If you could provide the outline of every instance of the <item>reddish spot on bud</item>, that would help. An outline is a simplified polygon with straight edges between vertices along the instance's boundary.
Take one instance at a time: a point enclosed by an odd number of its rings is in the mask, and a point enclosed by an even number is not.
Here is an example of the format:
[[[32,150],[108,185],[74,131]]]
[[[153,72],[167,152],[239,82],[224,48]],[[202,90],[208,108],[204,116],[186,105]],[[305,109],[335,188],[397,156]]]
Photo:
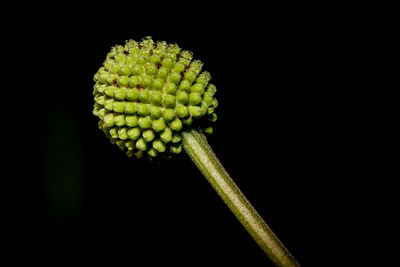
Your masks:
[[[112,82],[112,85],[116,87],[118,87],[117,80],[118,79],[114,79]]]
[[[157,64],[156,62],[156,66],[159,70],[160,68],[162,65],[162,64],[158,62]]]
[[[122,52],[126,55],[129,55],[129,52],[127,51]]]
[[[144,87],[140,84],[139,84],[135,87],[139,90],[145,89],[145,87]]]
[[[114,60],[116,58],[114,56],[110,56],[110,59]]]

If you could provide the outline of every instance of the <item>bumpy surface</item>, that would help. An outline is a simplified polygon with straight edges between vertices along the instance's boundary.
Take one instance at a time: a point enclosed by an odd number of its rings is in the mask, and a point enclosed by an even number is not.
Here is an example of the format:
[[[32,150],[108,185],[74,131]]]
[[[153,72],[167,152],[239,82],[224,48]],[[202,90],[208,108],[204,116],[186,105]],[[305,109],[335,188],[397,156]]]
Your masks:
[[[95,84],[93,93],[95,102],[93,114],[99,117],[99,127],[111,141],[127,152],[127,156],[141,157],[146,154],[152,157],[168,152],[173,153],[180,153],[182,149],[180,132],[189,127],[199,127],[206,134],[213,133],[210,123],[216,121],[216,115],[214,111],[218,104],[214,96],[217,87],[209,83],[211,77],[208,72],[201,72],[203,63],[198,60],[192,60],[192,53],[181,49],[177,44],[168,44],[164,41],[154,42],[149,36],[139,42],[132,40],[127,41],[125,46],[117,45],[112,48],[103,64],[94,77]]]

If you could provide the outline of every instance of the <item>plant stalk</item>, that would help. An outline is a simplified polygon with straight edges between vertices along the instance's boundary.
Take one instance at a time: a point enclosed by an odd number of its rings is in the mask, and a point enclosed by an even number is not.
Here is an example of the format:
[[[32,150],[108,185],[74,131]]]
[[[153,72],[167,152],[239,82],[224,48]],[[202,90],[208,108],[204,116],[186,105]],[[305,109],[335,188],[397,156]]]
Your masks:
[[[195,164],[203,174],[214,189],[237,218],[275,265],[284,267],[301,266],[276,236],[246,198],[225,170],[209,145],[204,135],[193,129],[182,133],[183,139],[183,146],[187,153]]]

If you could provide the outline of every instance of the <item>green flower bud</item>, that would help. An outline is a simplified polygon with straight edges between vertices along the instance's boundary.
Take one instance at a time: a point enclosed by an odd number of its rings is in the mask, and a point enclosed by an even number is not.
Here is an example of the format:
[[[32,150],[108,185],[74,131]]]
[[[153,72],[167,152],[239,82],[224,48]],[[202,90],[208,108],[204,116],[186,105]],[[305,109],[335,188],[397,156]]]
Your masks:
[[[169,69],[173,66],[173,62],[170,58],[166,58],[162,61],[162,65],[167,68]]]
[[[140,90],[139,93],[139,100],[143,103],[148,103],[150,102],[151,94],[149,90]]]
[[[178,84],[181,79],[181,75],[178,73],[172,73],[168,78],[168,82],[175,83],[173,84]]]
[[[102,73],[104,74],[100,74],[99,79],[100,83],[105,84],[107,83],[107,78],[110,76],[106,73]]]
[[[119,65],[121,64],[113,64],[110,69],[110,73],[117,74],[115,73],[119,72],[121,66]]]
[[[129,78],[125,76],[120,76],[117,82],[118,84],[118,86],[122,87],[126,87],[124,86],[128,85],[129,81]]]
[[[129,66],[125,65],[121,67],[119,71],[119,74],[122,76],[127,76],[131,75],[131,68]]]
[[[152,122],[150,118],[151,117],[140,117],[138,121],[138,125],[143,129],[147,129],[151,127]]]
[[[195,118],[200,116],[202,112],[200,107],[196,106],[189,106],[189,111],[192,117],[196,117]]]
[[[183,119],[183,124],[187,126],[190,126],[193,122],[193,117],[190,116],[190,117]]]
[[[135,158],[139,158],[138,159],[144,156],[142,155],[144,154],[142,150],[138,150],[138,151],[133,154],[137,157]]]
[[[212,105],[215,109],[218,105],[218,103],[217,99],[214,98],[212,102]]]
[[[130,54],[126,56],[124,63],[129,66],[135,65],[134,64],[136,59],[135,56],[134,56]]]
[[[138,99],[138,93],[136,89],[129,89],[128,91],[127,89],[125,96],[127,100],[134,101],[137,99]]]
[[[156,157],[158,154],[157,149],[156,151],[153,147],[149,149],[147,153],[152,157]]]
[[[134,114],[136,111],[136,103],[132,102],[125,102],[125,106],[124,111],[126,114]]]
[[[207,103],[203,100],[201,103],[200,108],[201,106],[201,115],[203,116],[207,113],[208,109],[208,107],[209,107]]]
[[[175,117],[175,111],[172,109],[164,109],[163,113],[163,117],[165,121],[170,121],[174,119]]]
[[[106,101],[105,99],[104,106],[107,110],[112,111],[113,109],[114,100],[112,99],[107,99]]]
[[[175,83],[169,82],[166,84],[165,91],[168,94],[175,95],[177,90],[177,87]]]
[[[165,67],[162,67],[158,70],[157,77],[163,79],[167,78],[167,77],[169,73],[169,69]]]
[[[212,96],[209,92],[205,92],[203,95],[203,100],[206,102],[208,106],[212,105],[213,98]]]
[[[190,71],[190,70],[186,72],[184,78],[186,80],[191,84],[196,78],[196,73],[192,71]]]
[[[161,140],[165,143],[167,143],[171,141],[172,139],[172,130],[168,127],[166,128],[165,128],[163,132],[160,135]]]
[[[145,75],[142,79],[142,86],[147,87],[151,87],[153,83],[153,77],[149,75]]]
[[[162,60],[161,59],[159,55],[152,55],[152,57],[151,55],[149,59],[150,63],[154,64],[157,63],[158,63]]]
[[[145,64],[146,62],[146,58],[142,56],[138,56],[136,62],[136,64],[141,65]]]
[[[106,85],[99,85],[96,87],[96,91],[99,93],[104,93],[106,88],[107,88]]]
[[[172,153],[179,154],[182,150],[182,145],[180,144],[172,144],[170,147],[170,152]]]
[[[213,95],[215,94],[217,90],[216,91],[216,86],[212,84],[209,84],[206,91],[212,95]]]
[[[152,125],[152,129],[153,127],[154,131],[159,132],[163,131],[166,127],[166,125],[165,121],[161,118],[160,119],[154,120],[153,119]]]
[[[202,99],[200,94],[195,92],[193,92],[189,94],[189,103],[192,105],[196,105],[200,103]]]
[[[163,100],[163,98],[162,93],[158,92],[153,92],[153,93],[151,97],[151,102],[153,105],[160,106],[162,104]]]
[[[172,139],[172,143],[177,143],[181,141],[181,134],[177,132],[175,133],[174,134]]]
[[[146,116],[150,114],[150,108],[148,104],[139,103],[137,106],[137,113],[140,115]]]
[[[104,121],[102,120],[101,119],[98,123],[98,127],[100,130],[104,130],[104,128],[106,128],[104,125]],[[105,130],[105,135],[107,136],[107,132]]]
[[[208,115],[213,114],[215,108],[212,106],[210,108],[209,106],[207,113]]]
[[[178,91],[176,95],[176,99],[178,103],[182,104],[186,104],[188,102],[189,96],[185,91]]]
[[[132,88],[136,87],[137,85],[141,83],[141,77],[139,76],[134,76],[130,78],[129,81],[129,86]]]
[[[120,126],[124,126],[126,121],[125,120],[125,115],[117,115],[114,117],[114,121],[115,125]]]
[[[181,130],[183,125],[182,124],[181,120],[178,118],[176,118],[176,119],[171,122],[170,121],[169,127],[174,130],[176,131],[180,131]]]
[[[117,100],[124,100],[125,98],[125,89],[121,88],[115,88],[114,91],[114,98]]]
[[[101,106],[96,103],[94,106],[93,113],[93,115],[98,116],[98,115],[100,108],[99,106]]]
[[[117,84],[118,78],[118,76],[114,74],[110,74],[107,78],[107,84],[109,85],[113,85]]]
[[[179,88],[179,89],[184,91],[189,92],[191,87],[191,83],[187,80],[184,80],[180,83]]]
[[[104,117],[108,112],[105,108],[101,108],[98,112],[97,115],[100,119],[104,119]]]
[[[188,116],[189,112],[188,108],[185,105],[179,104],[176,107],[176,111],[177,115],[181,118],[183,118],[187,116]]]
[[[133,150],[135,147],[135,142],[132,140],[131,140],[127,142],[126,141],[125,145],[128,150],[129,151]]]
[[[118,138],[118,129],[116,128],[112,128],[109,130],[109,134],[110,134],[112,138]]]
[[[202,129],[202,131],[206,134],[212,134],[213,132],[213,127],[209,126]]]
[[[113,97],[113,95],[115,87],[113,86],[108,86],[104,91],[105,95],[109,97]]]
[[[114,114],[112,113],[107,114],[104,118],[104,123],[106,127],[112,127],[114,124]]]
[[[209,72],[205,72],[201,73],[198,77],[197,76],[196,83],[201,84],[204,89],[206,87],[208,83],[211,78],[211,76]]]
[[[194,84],[191,88],[191,92],[196,92],[200,94],[202,94],[204,90],[203,87],[203,85],[199,83]]]
[[[119,129],[118,130],[118,137],[123,140],[127,139],[128,137],[126,128],[121,128]]]
[[[146,71],[146,74],[150,75],[150,77],[154,77],[152,76],[157,73],[158,69],[157,69],[156,65],[152,64],[150,65],[149,65],[145,67]]]
[[[144,73],[145,71],[145,70],[144,66],[140,65],[135,65],[132,70],[132,74],[135,75],[140,75]]]
[[[122,63],[124,59],[124,56],[121,54],[117,54],[114,59],[116,59],[114,60],[118,63]]]
[[[176,73],[180,73],[184,71],[185,69],[185,65],[182,63],[176,63],[175,68],[174,66],[173,71]]]
[[[184,50],[180,53],[181,57],[180,55],[180,59],[179,61],[183,63],[185,66],[189,66],[190,63],[193,57],[193,56],[192,52]]]
[[[153,140],[155,136],[154,132],[151,130],[146,130],[145,132],[144,130],[142,137],[143,135],[144,140],[147,142],[149,142]]]
[[[95,98],[96,103],[102,105],[104,105],[105,100],[105,96],[103,95],[97,95]]]
[[[138,124],[138,120],[137,116],[128,116],[130,115],[126,116],[125,121],[126,119],[126,125],[129,127],[136,127]]]
[[[171,95],[167,94],[169,95],[165,95],[164,99],[164,103],[165,107],[169,108],[173,108],[175,106],[176,98],[175,96]]]
[[[115,52],[116,54],[120,54],[124,52],[125,50],[123,46],[122,45],[118,45],[114,47]],[[123,57],[122,60],[120,61],[123,61]]]
[[[197,76],[199,74],[202,68],[203,64],[200,60],[195,60],[191,62],[190,66],[190,70],[194,72]]]
[[[160,140],[154,140],[152,144],[153,148],[157,150],[157,151],[161,153],[165,151],[166,147],[166,145]]]
[[[156,119],[160,118],[162,114],[162,111],[160,107],[153,105],[152,106],[151,104],[150,109],[151,118]]]
[[[145,138],[141,138],[137,140],[136,143],[136,148],[142,151],[146,151],[147,149],[147,144],[145,140],[143,139]]]
[[[136,140],[140,137],[141,133],[140,129],[138,128],[132,128],[128,130],[127,133],[129,139]]]
[[[104,67],[106,71],[110,71],[111,70],[111,66],[115,63],[113,62],[115,61],[108,59],[106,61],[105,59],[104,66]]]
[[[164,84],[164,80],[160,78],[156,78],[153,83],[153,86],[155,90],[161,90],[163,88]]]
[[[113,104],[113,110],[118,113],[122,113],[124,110],[125,106],[124,102],[116,101]]]
[[[211,122],[215,122],[217,119],[217,114],[213,113],[209,116],[208,120]]]

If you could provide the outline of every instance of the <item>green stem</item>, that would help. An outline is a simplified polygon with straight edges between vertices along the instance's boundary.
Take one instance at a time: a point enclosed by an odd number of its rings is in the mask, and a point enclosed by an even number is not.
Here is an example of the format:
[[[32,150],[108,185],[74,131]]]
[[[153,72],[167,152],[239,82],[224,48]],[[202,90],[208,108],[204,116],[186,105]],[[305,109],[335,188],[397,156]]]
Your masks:
[[[241,223],[276,266],[300,266],[299,264],[271,230],[245,197],[226,171],[225,170],[207,142],[204,135],[193,129],[183,133],[183,145],[187,153],[212,186]]]

